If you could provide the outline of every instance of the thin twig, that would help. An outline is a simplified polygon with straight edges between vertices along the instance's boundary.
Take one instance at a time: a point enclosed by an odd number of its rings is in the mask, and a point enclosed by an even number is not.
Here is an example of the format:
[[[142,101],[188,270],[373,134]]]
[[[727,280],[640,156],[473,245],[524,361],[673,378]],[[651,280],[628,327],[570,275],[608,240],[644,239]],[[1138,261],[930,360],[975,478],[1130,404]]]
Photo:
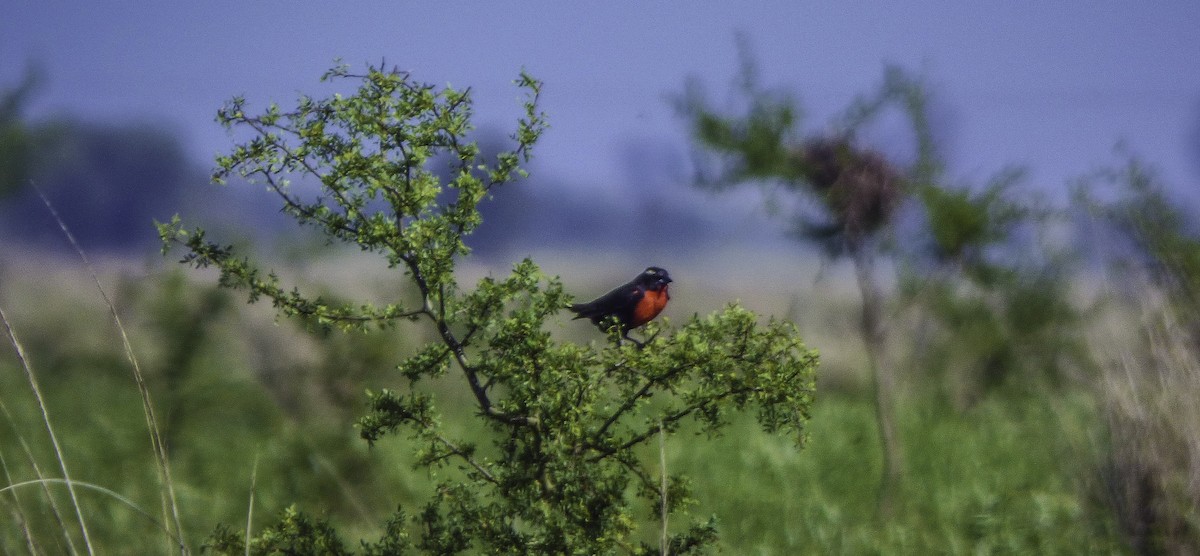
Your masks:
[[[658,424],[632,437],[628,440],[614,448],[610,448],[599,445],[589,446],[598,453],[590,459],[594,462],[602,460],[640,444],[661,431],[664,424],[678,421],[698,410],[708,403],[715,403],[716,400],[707,400],[688,406],[662,418]]]
[[[410,274],[418,287],[423,300],[423,313],[433,322],[443,342],[450,350],[463,372],[480,408],[482,414],[511,425],[529,425],[536,424],[537,420],[532,417],[508,414],[495,408],[488,397],[486,388],[480,381],[476,370],[469,362],[464,345],[454,334],[446,320],[444,313],[438,314],[435,310],[431,301],[431,288],[419,266],[413,258],[402,258],[408,267]]]
[[[468,452],[460,448],[440,434],[436,434],[436,439],[444,445],[451,453],[460,457],[480,473],[483,478],[496,485],[500,484],[494,476],[471,457]]]
[[[637,462],[628,460],[633,456],[624,453],[621,457],[614,458],[616,462],[627,470],[635,475],[647,491],[658,493],[661,497],[660,487]]]
[[[627,399],[623,403],[601,426],[597,431],[594,436],[597,442],[601,441],[604,435],[613,424],[634,407],[639,400],[650,395],[650,390],[657,385],[665,385],[666,382],[688,369],[689,367],[679,366],[659,376],[650,378],[644,386]]]
[[[665,432],[661,420],[659,426],[659,447],[661,478],[660,495],[660,517],[662,524],[660,543],[661,556],[669,556],[668,531],[668,478],[666,462]]]
[[[252,469],[250,489],[247,513],[246,527],[245,532],[245,555],[250,556],[251,552],[251,539],[252,523],[255,493],[257,476],[257,470],[259,462],[259,454],[256,454]]]

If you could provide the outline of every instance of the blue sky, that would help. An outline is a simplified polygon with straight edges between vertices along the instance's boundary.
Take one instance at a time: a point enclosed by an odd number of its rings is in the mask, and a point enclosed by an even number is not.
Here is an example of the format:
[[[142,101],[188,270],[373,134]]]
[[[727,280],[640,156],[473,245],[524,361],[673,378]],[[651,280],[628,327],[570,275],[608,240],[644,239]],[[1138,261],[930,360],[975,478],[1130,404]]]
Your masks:
[[[338,57],[354,65],[385,59],[427,81],[473,87],[480,121],[507,127],[519,113],[518,94],[511,81],[523,67],[546,83],[544,108],[553,126],[537,149],[536,170],[606,197],[655,181],[630,171],[629,159],[644,152],[687,160],[686,132],[666,98],[681,91],[686,77],[699,76],[715,94],[724,90],[736,72],[735,33],[746,33],[766,85],[795,91],[808,110],[807,128],[816,129],[857,95],[878,84],[885,64],[896,64],[924,75],[936,97],[953,175],[976,183],[1008,164],[1029,167],[1033,186],[1058,189],[1070,178],[1117,160],[1112,149],[1119,141],[1160,168],[1167,181],[1189,191],[1200,174],[1195,136],[1200,130],[1200,2],[848,2],[362,2],[326,3],[234,2],[102,2],[14,0],[0,19],[0,86],[14,84],[28,63],[38,64],[50,79],[32,110],[33,116],[69,115],[90,120],[149,121],[175,131],[201,164],[230,145],[228,136],[212,121],[216,108],[231,95],[243,94],[255,105],[292,102],[299,92],[315,90],[317,77]]]

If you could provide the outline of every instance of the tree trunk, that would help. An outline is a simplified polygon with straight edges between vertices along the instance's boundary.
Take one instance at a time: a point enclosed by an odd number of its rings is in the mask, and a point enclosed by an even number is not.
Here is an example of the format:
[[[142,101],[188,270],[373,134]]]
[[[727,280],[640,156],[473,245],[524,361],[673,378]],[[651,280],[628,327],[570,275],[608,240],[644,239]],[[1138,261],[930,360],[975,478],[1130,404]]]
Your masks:
[[[881,517],[886,518],[892,514],[894,501],[903,467],[902,456],[895,414],[895,378],[891,369],[883,361],[884,355],[885,335],[882,319],[882,297],[875,281],[874,266],[874,253],[865,245],[859,243],[851,247],[862,303],[861,333],[872,374],[878,427],[881,441],[882,467],[878,497],[878,509]]]

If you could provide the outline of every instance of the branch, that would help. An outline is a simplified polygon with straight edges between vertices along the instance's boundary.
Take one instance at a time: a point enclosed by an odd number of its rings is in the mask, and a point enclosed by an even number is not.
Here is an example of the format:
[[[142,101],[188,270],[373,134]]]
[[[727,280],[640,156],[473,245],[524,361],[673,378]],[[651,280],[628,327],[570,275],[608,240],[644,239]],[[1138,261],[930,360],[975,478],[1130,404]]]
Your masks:
[[[596,462],[625,451],[632,447],[644,442],[665,428],[667,424],[672,424],[686,417],[697,410],[717,400],[707,399],[688,406],[672,414],[663,417],[658,424],[635,436],[615,448],[593,445],[589,447],[596,451],[597,455],[593,456],[590,461]],[[727,396],[720,396],[721,400]]]
[[[679,421],[698,410],[726,399],[732,396],[762,391],[762,388],[751,387],[747,388],[731,389],[714,396],[707,396],[675,412],[661,418],[657,424],[638,434],[614,448],[593,444],[586,447],[598,452],[590,461],[596,462],[627,450],[646,441],[653,436],[666,429],[668,425]]]
[[[664,495],[657,481],[653,480],[640,466],[624,457],[619,457],[615,459],[619,464],[637,476],[643,485],[649,490],[658,494],[660,498]]]
[[[607,431],[620,417],[633,408],[639,399],[646,397],[652,387],[658,384],[664,383],[687,368],[681,366],[673,369],[664,374],[649,380],[646,384],[623,403],[601,426],[593,437],[598,441],[602,438]]]
[[[449,450],[450,454],[458,456],[472,466],[475,470],[479,472],[484,479],[494,484],[499,485],[498,480],[486,469],[473,459],[467,451],[460,448],[449,440],[444,437],[440,434],[435,434],[435,438]]]
[[[494,408],[487,394],[486,387],[480,382],[477,372],[468,360],[463,343],[458,340],[450,329],[443,313],[436,315],[430,299],[431,289],[420,268],[413,259],[406,257],[402,259],[406,264],[421,293],[424,305],[420,313],[426,315],[434,324],[444,344],[450,349],[464,374],[483,414],[510,425],[529,425],[538,422],[535,418],[526,416],[509,414]]]
[[[278,278],[271,272],[266,279],[260,277],[260,269],[251,266],[248,260],[233,261],[231,249],[204,241],[202,230],[184,240],[181,230],[168,240],[186,246],[191,251],[182,261],[198,268],[204,268],[214,264],[221,272],[220,284],[231,289],[247,289],[250,293],[250,301],[255,302],[260,295],[271,298],[275,307],[287,315],[297,315],[310,319],[348,325],[383,324],[402,319],[411,319],[422,314],[423,310],[404,311],[399,305],[390,305],[379,311],[366,306],[354,307],[348,304],[332,308],[325,305],[319,297],[314,300],[307,299],[294,289],[288,292],[278,285]]]
[[[342,232],[338,236],[345,240],[357,242],[360,231],[358,227],[350,225],[347,221],[339,224],[316,214],[312,207],[305,205],[292,196],[283,191],[281,187],[276,182],[271,172],[264,168],[253,172],[263,175],[274,192],[284,201],[286,208],[290,209],[305,220],[319,223],[332,232]]]

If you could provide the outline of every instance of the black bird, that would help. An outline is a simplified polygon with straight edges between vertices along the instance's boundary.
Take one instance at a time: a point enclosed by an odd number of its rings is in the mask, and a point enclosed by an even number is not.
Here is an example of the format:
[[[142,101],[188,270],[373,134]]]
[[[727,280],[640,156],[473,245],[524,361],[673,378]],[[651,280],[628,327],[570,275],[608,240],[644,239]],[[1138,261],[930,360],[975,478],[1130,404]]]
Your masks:
[[[620,328],[622,337],[634,341],[628,335],[629,330],[643,325],[657,316],[665,307],[669,299],[668,284],[673,281],[665,269],[650,266],[631,281],[588,303],[573,304],[570,309],[578,315],[574,319],[586,318],[601,327],[607,317],[615,317]]]

